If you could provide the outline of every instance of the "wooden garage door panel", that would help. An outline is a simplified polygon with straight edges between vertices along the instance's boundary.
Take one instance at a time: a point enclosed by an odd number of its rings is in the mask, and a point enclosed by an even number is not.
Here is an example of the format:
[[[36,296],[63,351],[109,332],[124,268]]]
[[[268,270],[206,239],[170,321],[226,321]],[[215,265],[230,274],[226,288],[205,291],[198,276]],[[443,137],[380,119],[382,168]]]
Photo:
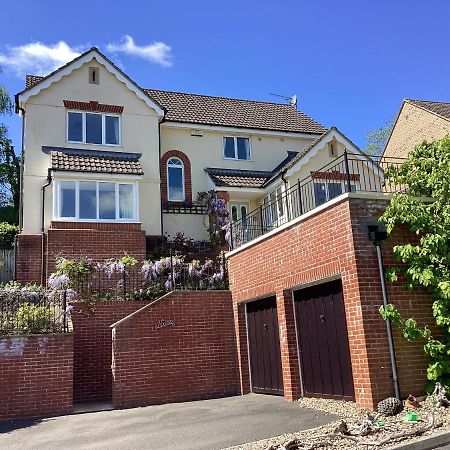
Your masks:
[[[294,293],[301,369],[305,395],[350,399],[354,399],[354,392],[347,330],[341,282],[336,281],[298,291]]]
[[[274,296],[270,298],[253,302],[247,304],[247,316],[252,388],[253,392],[274,394],[283,395],[283,385],[281,363],[281,356],[279,340],[279,334],[276,305],[276,300]]]

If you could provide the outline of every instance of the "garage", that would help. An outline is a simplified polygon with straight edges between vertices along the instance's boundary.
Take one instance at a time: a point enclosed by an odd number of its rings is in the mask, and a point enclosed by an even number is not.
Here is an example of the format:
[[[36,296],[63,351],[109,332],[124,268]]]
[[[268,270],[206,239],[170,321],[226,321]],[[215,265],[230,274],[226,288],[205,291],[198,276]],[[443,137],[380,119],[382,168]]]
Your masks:
[[[246,304],[248,341],[250,361],[251,385],[252,391],[258,393],[277,395],[284,395],[283,385],[281,356],[276,301],[276,297],[270,297],[260,300],[250,302]]]
[[[303,387],[304,396],[354,400],[354,391],[352,371],[341,279],[295,291],[294,298],[300,365]]]

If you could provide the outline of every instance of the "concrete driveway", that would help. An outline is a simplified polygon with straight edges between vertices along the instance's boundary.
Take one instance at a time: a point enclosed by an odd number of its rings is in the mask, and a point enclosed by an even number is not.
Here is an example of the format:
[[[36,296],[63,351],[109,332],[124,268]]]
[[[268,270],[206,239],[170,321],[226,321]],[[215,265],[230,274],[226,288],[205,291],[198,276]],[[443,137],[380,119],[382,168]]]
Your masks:
[[[14,450],[39,449],[49,450],[54,449],[131,449],[181,449],[186,450],[219,449],[286,433],[311,428],[335,420],[333,416],[300,407],[297,402],[288,402],[280,397],[252,394],[211,400],[153,406],[123,410],[116,410],[77,414],[37,420],[19,421],[0,423],[0,449]]]

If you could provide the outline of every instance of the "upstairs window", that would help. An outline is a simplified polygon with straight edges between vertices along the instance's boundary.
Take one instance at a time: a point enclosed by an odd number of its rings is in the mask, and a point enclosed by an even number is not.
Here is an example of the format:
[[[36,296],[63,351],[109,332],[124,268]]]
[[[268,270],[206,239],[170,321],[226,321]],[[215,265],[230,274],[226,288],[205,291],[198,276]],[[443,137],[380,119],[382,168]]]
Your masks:
[[[250,143],[249,138],[239,137],[223,137],[223,149],[224,159],[247,160],[251,160]]]
[[[116,115],[111,115],[96,113],[69,111],[67,117],[67,141],[72,142],[107,145],[120,145],[121,141],[120,130],[120,116]]]
[[[167,160],[167,179],[168,201],[181,202],[185,201],[184,178],[184,165],[181,159],[174,157]]]

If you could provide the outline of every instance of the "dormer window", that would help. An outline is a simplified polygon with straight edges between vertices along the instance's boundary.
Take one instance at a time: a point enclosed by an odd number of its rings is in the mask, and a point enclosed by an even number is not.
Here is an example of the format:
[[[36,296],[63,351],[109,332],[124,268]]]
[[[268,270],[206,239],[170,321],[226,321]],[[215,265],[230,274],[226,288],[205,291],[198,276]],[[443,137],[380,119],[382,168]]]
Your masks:
[[[223,151],[224,159],[249,160],[251,159],[250,144],[249,138],[241,137],[223,137]]]
[[[117,146],[121,144],[120,127],[120,115],[114,115],[75,111],[68,111],[67,116],[67,141],[80,143],[106,145],[113,145]]]

